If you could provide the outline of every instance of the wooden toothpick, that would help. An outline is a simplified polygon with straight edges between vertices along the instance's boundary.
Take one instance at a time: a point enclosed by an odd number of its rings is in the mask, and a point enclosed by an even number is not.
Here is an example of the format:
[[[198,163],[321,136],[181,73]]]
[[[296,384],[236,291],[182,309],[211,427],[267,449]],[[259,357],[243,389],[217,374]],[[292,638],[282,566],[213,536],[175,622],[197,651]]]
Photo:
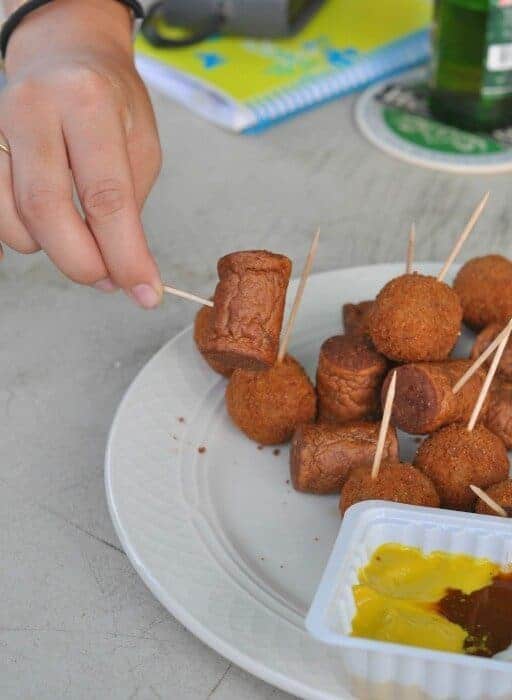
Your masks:
[[[501,517],[508,517],[508,515],[504,508],[488,495],[487,493],[477,486],[473,485],[470,485],[471,490],[475,493],[475,495],[481,499],[485,503]]]
[[[181,290],[172,287],[164,284],[163,289],[165,293],[189,300],[205,306],[213,307],[214,305],[213,301],[209,300]]]
[[[507,333],[509,333],[512,329],[512,319],[486,349],[475,361],[454,386],[452,391],[455,395],[458,392],[495,351]]]
[[[278,365],[282,362],[286,354],[288,345],[305,289],[306,284],[315,258],[318,246],[320,233],[320,229],[318,229],[314,236],[305,264],[287,324],[280,346],[277,359]]]
[[[372,479],[376,479],[378,476],[380,468],[387,435],[389,427],[393,405],[396,389],[397,375],[396,370],[393,373],[387,392],[384,410],[379,433],[375,455],[373,463],[371,475]]]
[[[461,249],[464,243],[473,229],[481,215],[486,205],[491,192],[487,192],[472,214],[466,226],[460,235],[455,244],[442,269],[437,278],[439,282],[443,281],[448,271]]]
[[[410,229],[408,242],[407,253],[406,270],[406,274],[412,274],[413,262],[414,264],[415,246],[416,234],[415,223],[413,222]]]
[[[504,336],[499,345],[494,356],[491,366],[488,372],[473,411],[467,427],[468,431],[472,431],[474,428],[496,372],[508,341],[512,330],[512,325],[510,322],[507,328],[507,332]]]

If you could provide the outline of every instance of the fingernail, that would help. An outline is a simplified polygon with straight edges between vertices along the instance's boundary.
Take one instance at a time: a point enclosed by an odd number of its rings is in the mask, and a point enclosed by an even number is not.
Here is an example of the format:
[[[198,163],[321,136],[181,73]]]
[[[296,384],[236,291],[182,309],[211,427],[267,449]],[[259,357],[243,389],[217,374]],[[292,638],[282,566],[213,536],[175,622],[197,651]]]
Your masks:
[[[94,284],[95,289],[107,293],[111,293],[117,290],[118,288],[112,281],[110,278],[106,278],[99,281]]]
[[[147,284],[140,284],[132,288],[131,293],[134,299],[142,308],[151,309],[159,305],[161,297],[153,287]]]

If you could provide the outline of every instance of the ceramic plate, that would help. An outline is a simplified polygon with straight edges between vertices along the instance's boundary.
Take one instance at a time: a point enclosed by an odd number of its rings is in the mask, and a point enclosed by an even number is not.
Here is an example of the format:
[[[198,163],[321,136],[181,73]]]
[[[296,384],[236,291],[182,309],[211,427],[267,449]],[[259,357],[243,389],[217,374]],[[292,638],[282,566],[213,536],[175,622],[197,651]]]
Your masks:
[[[307,635],[303,622],[339,530],[338,498],[298,494],[289,485],[288,447],[259,449],[231,424],[224,406],[225,380],[212,372],[195,349],[190,327],[165,345],[135,379],[120,405],[111,430],[106,457],[106,487],[111,515],[119,538],[134,567],[160,602],[183,624],[209,646],[249,672],[297,696],[317,700],[345,700],[354,697],[344,668],[342,652],[319,643]],[[290,349],[313,377],[321,341],[341,331],[341,303],[372,299],[387,280],[403,272],[403,264],[388,264],[327,272],[310,277]],[[412,438],[402,437],[402,458],[408,459],[417,447]],[[419,270],[431,274],[438,272],[439,264],[422,264]],[[458,352],[468,352],[469,338],[463,338]],[[297,285],[291,284],[288,299],[289,304]]]

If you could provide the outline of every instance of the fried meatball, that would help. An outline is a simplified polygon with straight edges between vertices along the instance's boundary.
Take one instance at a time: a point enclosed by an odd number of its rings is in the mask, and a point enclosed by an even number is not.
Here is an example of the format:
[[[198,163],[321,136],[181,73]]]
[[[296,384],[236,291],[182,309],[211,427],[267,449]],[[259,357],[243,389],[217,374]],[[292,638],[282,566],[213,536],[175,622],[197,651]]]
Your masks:
[[[377,350],[390,359],[397,362],[437,361],[447,359],[457,342],[460,332],[462,317],[462,308],[457,294],[444,282],[438,282],[435,278],[414,273],[401,276],[390,281],[380,292],[369,314],[369,329],[371,339]]]
[[[504,328],[504,324],[494,323],[485,327],[479,334],[476,339],[471,352],[471,359],[476,360],[490,345]],[[501,377],[512,380],[512,340],[510,340],[506,347],[498,367],[498,373]],[[486,365],[490,366],[493,355],[487,360]]]
[[[460,270],[455,280],[454,287],[462,302],[464,321],[471,328],[479,330],[492,323],[497,322],[503,325],[512,318],[512,262],[503,256],[497,255],[488,255],[469,260]]]
[[[350,303],[343,305],[342,310],[342,321],[345,335],[352,336],[368,336],[369,332],[369,314],[374,302],[367,300],[356,304]]]
[[[495,380],[491,388],[489,406],[485,416],[484,423],[490,430],[501,438],[508,450],[512,449],[512,382]]]
[[[203,358],[214,371],[226,377],[230,377],[234,369],[228,366],[221,359],[216,360],[204,355],[200,349],[207,342],[207,338],[211,330],[211,321],[213,313],[213,308],[206,306],[202,306],[196,315],[194,325],[194,339],[197,347]]]
[[[459,510],[473,510],[476,498],[469,486],[473,484],[485,490],[490,486],[507,478],[509,471],[509,462],[507,452],[502,440],[483,425],[478,425],[470,433],[464,424],[452,424],[443,428],[426,439],[419,448],[413,463],[430,478],[436,487],[443,507]]]
[[[319,400],[319,415],[322,420],[340,423],[363,419],[373,419],[380,414],[380,391],[388,366],[386,359],[375,350],[368,339],[363,337],[338,335],[326,340],[321,347],[317,372],[317,388]]]
[[[371,467],[358,468],[352,471],[342,489],[339,507],[342,517],[350,506],[362,501],[371,500],[382,500],[413,505],[431,507],[439,507],[440,502],[438,494],[434,485],[428,477],[410,464],[391,461],[383,461],[377,477],[372,480]]]
[[[208,359],[231,367],[249,369],[262,369],[271,367],[277,359],[286,295],[291,269],[291,262],[286,256],[264,251],[241,251],[224,256],[218,263],[219,282],[215,290],[211,332],[200,346],[200,350]]]
[[[226,406],[232,420],[249,438],[263,445],[271,445],[284,443],[290,440],[297,426],[314,420],[316,415],[316,396],[314,388],[302,366],[292,356],[286,356],[282,363],[276,364],[268,370],[259,371],[238,369],[232,374],[226,390]]]
[[[351,470],[358,467],[372,465],[375,454],[380,428],[380,422],[355,422],[337,426],[329,423],[300,425],[293,436],[290,454],[290,470],[292,483],[295,489],[302,492],[319,494],[338,493]],[[387,434],[383,453],[384,459],[399,459],[399,449],[396,431],[390,426]]]
[[[452,388],[473,363],[469,360],[448,360],[438,363],[413,363],[396,368],[397,385],[392,414],[392,421],[395,426],[411,434],[425,434],[430,433],[449,423],[468,421],[485,379],[486,373],[481,367],[455,395]],[[392,373],[388,373],[382,389],[382,404],[384,405]],[[489,402],[488,396],[481,413],[482,421]]]
[[[512,517],[512,480],[509,479],[495,484],[486,490],[486,493],[507,512],[508,517]],[[480,499],[478,499],[476,503],[475,512],[480,514],[493,515],[497,515],[496,512]]]

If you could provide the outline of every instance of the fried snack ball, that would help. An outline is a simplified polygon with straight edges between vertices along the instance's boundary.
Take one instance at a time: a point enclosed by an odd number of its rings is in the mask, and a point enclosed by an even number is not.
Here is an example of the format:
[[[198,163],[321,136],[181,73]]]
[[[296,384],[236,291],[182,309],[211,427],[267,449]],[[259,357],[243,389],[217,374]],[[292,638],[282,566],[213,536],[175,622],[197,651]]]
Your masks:
[[[508,479],[492,486],[486,490],[487,495],[488,495],[506,511],[509,517],[512,517],[512,480]],[[478,499],[476,504],[475,513],[490,515],[496,515],[498,514],[480,499]]]
[[[226,390],[226,404],[228,412],[235,425],[239,428],[251,439],[263,445],[271,445],[284,443],[290,440],[297,426],[314,420],[316,416],[316,395],[315,390],[302,366],[292,357],[287,355],[282,362],[262,371],[237,369],[232,375]]]
[[[440,503],[439,496],[433,483],[426,475],[408,463],[402,463],[395,461],[383,461],[377,477],[372,479],[371,468],[365,467],[358,468],[352,471],[342,489],[339,507],[342,517],[350,506],[365,500],[383,500],[412,505],[432,507],[439,507]]]
[[[512,262],[503,256],[497,255],[489,255],[472,259],[463,266],[455,279],[454,288],[461,300],[463,309],[464,321],[471,328],[479,330],[491,323],[498,322],[504,325],[512,316]]]
[[[493,382],[490,394],[490,401],[486,413],[484,422],[487,428],[500,437],[508,450],[512,449],[512,382],[498,379]]]
[[[369,330],[372,341],[378,351],[390,359],[397,362],[438,361],[448,357],[458,340],[462,319],[462,307],[457,294],[445,282],[438,282],[435,278],[414,273],[401,276],[390,281],[380,292],[369,314]]]
[[[504,328],[504,324],[498,323],[492,323],[484,328],[477,337],[471,351],[471,359],[476,360],[490,345]],[[512,339],[507,344],[498,368],[498,373],[501,377],[512,380]],[[490,367],[492,360],[492,355],[485,364]]]
[[[451,424],[434,433],[421,444],[413,464],[428,476],[436,487],[440,497],[442,506],[456,510],[473,510],[476,498],[470,487],[471,483],[485,490],[508,477],[509,469],[509,461],[505,446],[501,439],[480,423],[470,433],[464,424]]]
[[[233,372],[233,368],[226,363],[209,357],[203,354],[200,349],[206,342],[207,338],[211,332],[211,320],[213,312],[213,308],[206,306],[202,306],[196,315],[194,325],[194,340],[203,358],[214,371],[226,377],[230,377]]]

